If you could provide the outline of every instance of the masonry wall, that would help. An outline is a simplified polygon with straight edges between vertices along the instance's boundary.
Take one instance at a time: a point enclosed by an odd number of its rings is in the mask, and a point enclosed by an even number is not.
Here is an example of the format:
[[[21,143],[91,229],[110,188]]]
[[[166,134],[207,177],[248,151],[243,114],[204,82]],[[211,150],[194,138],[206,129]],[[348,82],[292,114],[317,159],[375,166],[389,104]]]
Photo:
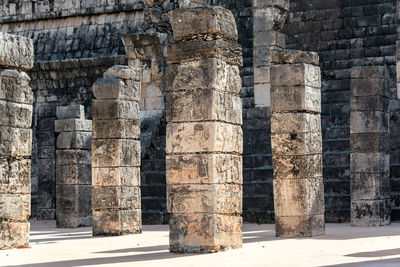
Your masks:
[[[399,165],[400,161],[399,154],[400,149],[398,140],[399,132],[398,128],[399,104],[395,99],[395,62],[397,31],[398,24],[395,17],[396,1],[392,0],[339,1],[307,0],[296,0],[291,2],[290,11],[290,19],[285,31],[288,36],[288,47],[302,50],[315,51],[319,53],[322,76],[322,111],[324,176],[325,188],[326,218],[328,222],[338,222],[349,221],[350,211],[350,156],[349,110],[350,96],[350,70],[351,66],[368,65],[388,65],[390,76],[390,85],[392,93],[391,116],[391,174],[393,213],[393,220],[400,220],[399,197]]]
[[[117,57],[126,54],[120,36],[126,33],[154,32],[171,33],[167,12],[188,1],[141,1],[133,0],[107,1],[103,0],[93,1],[84,0],[64,1],[49,1],[4,1],[1,5],[0,30],[33,38],[34,42],[36,62],[40,62],[30,74],[35,95],[32,194],[37,196],[38,168],[45,170],[41,179],[49,195],[39,200],[33,197],[33,215],[42,218],[51,218],[55,196],[53,182],[55,133],[52,125],[55,118],[55,105],[85,104],[86,112],[90,116],[91,85],[106,69],[115,64],[126,64],[125,59]],[[391,115],[391,176],[393,212],[392,219],[400,221],[400,103],[394,99],[395,85],[395,43],[397,39],[395,12],[396,0],[365,0],[361,1],[339,0],[291,0],[290,15],[285,31],[288,37],[288,48],[319,52],[322,77],[322,120],[326,217],[329,222],[341,222],[350,220],[349,114],[350,90],[350,67],[358,65],[388,65],[393,93],[390,107]],[[243,217],[246,222],[271,222],[273,218],[272,171],[270,140],[270,111],[266,108],[256,108],[254,105],[252,0],[196,0],[196,2],[222,6],[232,11],[235,17],[239,32],[239,42],[243,48],[244,65],[240,70],[243,83],[242,91],[244,148],[243,163]],[[165,114],[160,114],[142,119],[142,169],[141,173],[143,224],[167,222],[165,192]],[[45,205],[40,213],[35,212],[35,206],[38,201]]]

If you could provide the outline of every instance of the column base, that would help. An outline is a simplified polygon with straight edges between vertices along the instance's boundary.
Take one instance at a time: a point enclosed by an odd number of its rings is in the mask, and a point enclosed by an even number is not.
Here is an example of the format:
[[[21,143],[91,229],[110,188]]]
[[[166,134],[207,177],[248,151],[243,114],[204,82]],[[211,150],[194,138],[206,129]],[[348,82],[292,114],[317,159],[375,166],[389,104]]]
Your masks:
[[[391,222],[391,208],[390,199],[386,199],[384,200],[356,200],[352,201],[351,206],[351,225],[353,226],[368,227],[389,225]]]
[[[29,235],[30,225],[29,223],[15,222],[10,222],[4,221],[0,223],[0,250],[4,249],[19,248],[29,248]]]
[[[190,214],[172,214],[170,220],[170,251],[176,253],[212,253],[242,247],[242,218],[238,216],[232,215],[208,214],[201,214],[194,213]]]
[[[282,217],[276,216],[276,236],[279,237],[289,238],[294,237],[309,237],[321,235],[325,234],[325,217],[322,213],[321,215],[303,216],[298,216]]]
[[[134,234],[139,234],[142,232],[141,221],[141,210],[101,210],[99,211],[93,211],[93,236],[118,236]]]

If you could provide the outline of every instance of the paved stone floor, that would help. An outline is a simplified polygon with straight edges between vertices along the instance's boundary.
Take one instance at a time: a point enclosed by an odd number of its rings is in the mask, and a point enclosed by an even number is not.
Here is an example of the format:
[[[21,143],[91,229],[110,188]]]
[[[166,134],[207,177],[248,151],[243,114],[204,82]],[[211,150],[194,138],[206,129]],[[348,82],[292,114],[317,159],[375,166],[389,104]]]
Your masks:
[[[400,266],[400,223],[378,228],[354,228],[347,224],[327,224],[327,235],[318,237],[302,239],[281,239],[274,236],[274,225],[258,225],[248,224],[244,225],[244,245],[242,249],[232,250],[215,254],[200,254],[190,255],[172,254],[168,252],[168,226],[143,226],[144,234],[119,237],[91,237],[91,228],[67,229],[56,229],[54,221],[31,222],[31,248],[0,251],[0,266],[46,266],[50,267],[61,266],[157,266],[270,266],[369,266]]]

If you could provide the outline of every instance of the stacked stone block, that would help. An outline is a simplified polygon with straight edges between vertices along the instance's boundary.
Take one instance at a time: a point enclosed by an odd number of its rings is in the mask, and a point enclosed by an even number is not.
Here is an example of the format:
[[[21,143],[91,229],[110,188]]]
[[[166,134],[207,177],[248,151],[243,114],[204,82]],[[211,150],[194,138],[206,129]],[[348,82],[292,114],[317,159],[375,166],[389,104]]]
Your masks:
[[[97,81],[93,86],[93,92],[96,99],[92,101],[93,123],[92,166],[92,183],[93,235],[121,235],[141,233],[141,208],[140,185],[140,119],[139,104],[141,83],[140,78],[140,70],[126,66],[114,66],[104,73],[104,78]]]
[[[176,43],[169,46],[167,54],[167,97],[166,101],[167,125],[166,163],[167,177],[167,208],[170,215],[170,252],[214,252],[230,248],[238,248],[242,246],[242,159],[242,114],[241,101],[238,95],[241,87],[241,81],[238,67],[242,64],[241,48],[237,43],[237,33],[235,21],[230,11],[219,7],[207,8],[183,9],[169,13]]]
[[[309,53],[297,51],[284,50],[272,52],[271,83],[271,136],[274,176],[274,201],[276,228],[276,235],[284,237],[296,237],[311,236],[323,234],[325,229],[324,206],[324,188],[322,174],[322,146],[321,123],[321,81],[320,70],[318,66],[318,56],[314,53]]]
[[[30,78],[24,71],[33,68],[33,45],[31,40],[26,38],[2,33],[0,31],[0,111],[1,115],[0,120],[0,249],[29,247],[29,224],[28,219],[30,215],[31,169],[31,163],[30,158],[31,154],[32,132],[31,127],[32,123],[33,97],[33,92],[29,86]]]
[[[389,127],[389,102],[390,92],[388,71],[385,66],[360,66],[351,68],[351,111],[350,120],[351,154],[350,164],[351,176],[351,223],[355,226],[375,226],[386,225],[390,223],[391,206],[390,199],[390,183],[389,179],[390,169],[390,155],[388,149]]]
[[[92,132],[92,121],[84,119],[84,107],[80,105],[72,105],[68,106],[57,106],[57,119],[55,122],[55,132],[59,133],[57,140],[56,161],[56,221],[57,227],[64,228],[73,228],[92,225],[91,196],[91,154]]]
[[[253,43],[253,56],[254,78],[254,101],[256,107],[270,107],[270,93],[271,89],[270,78],[270,71],[271,63],[269,59],[272,50],[278,48],[285,48],[286,44],[286,38],[282,31],[286,21],[289,9],[289,0],[253,0],[253,32],[254,36]]]

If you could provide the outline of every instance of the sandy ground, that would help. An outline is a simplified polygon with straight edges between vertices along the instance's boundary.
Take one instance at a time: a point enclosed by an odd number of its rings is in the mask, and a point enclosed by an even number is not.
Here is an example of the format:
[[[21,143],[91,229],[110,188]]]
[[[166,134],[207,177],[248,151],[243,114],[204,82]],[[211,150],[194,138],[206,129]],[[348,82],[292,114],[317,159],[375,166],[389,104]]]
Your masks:
[[[49,267],[62,266],[195,266],[211,267],[234,266],[352,266],[369,267],[373,266],[394,267],[400,267],[400,224],[376,228],[356,228],[346,224],[328,224],[326,235],[312,238],[298,239],[283,239],[274,237],[274,225],[260,225],[248,224],[244,225],[244,243],[243,248],[214,254],[194,254],[186,255],[168,253],[168,226],[143,226],[143,234],[119,237],[91,237],[91,228],[67,229],[56,229],[54,221],[31,222],[31,248],[0,251],[0,266],[45,266]]]

